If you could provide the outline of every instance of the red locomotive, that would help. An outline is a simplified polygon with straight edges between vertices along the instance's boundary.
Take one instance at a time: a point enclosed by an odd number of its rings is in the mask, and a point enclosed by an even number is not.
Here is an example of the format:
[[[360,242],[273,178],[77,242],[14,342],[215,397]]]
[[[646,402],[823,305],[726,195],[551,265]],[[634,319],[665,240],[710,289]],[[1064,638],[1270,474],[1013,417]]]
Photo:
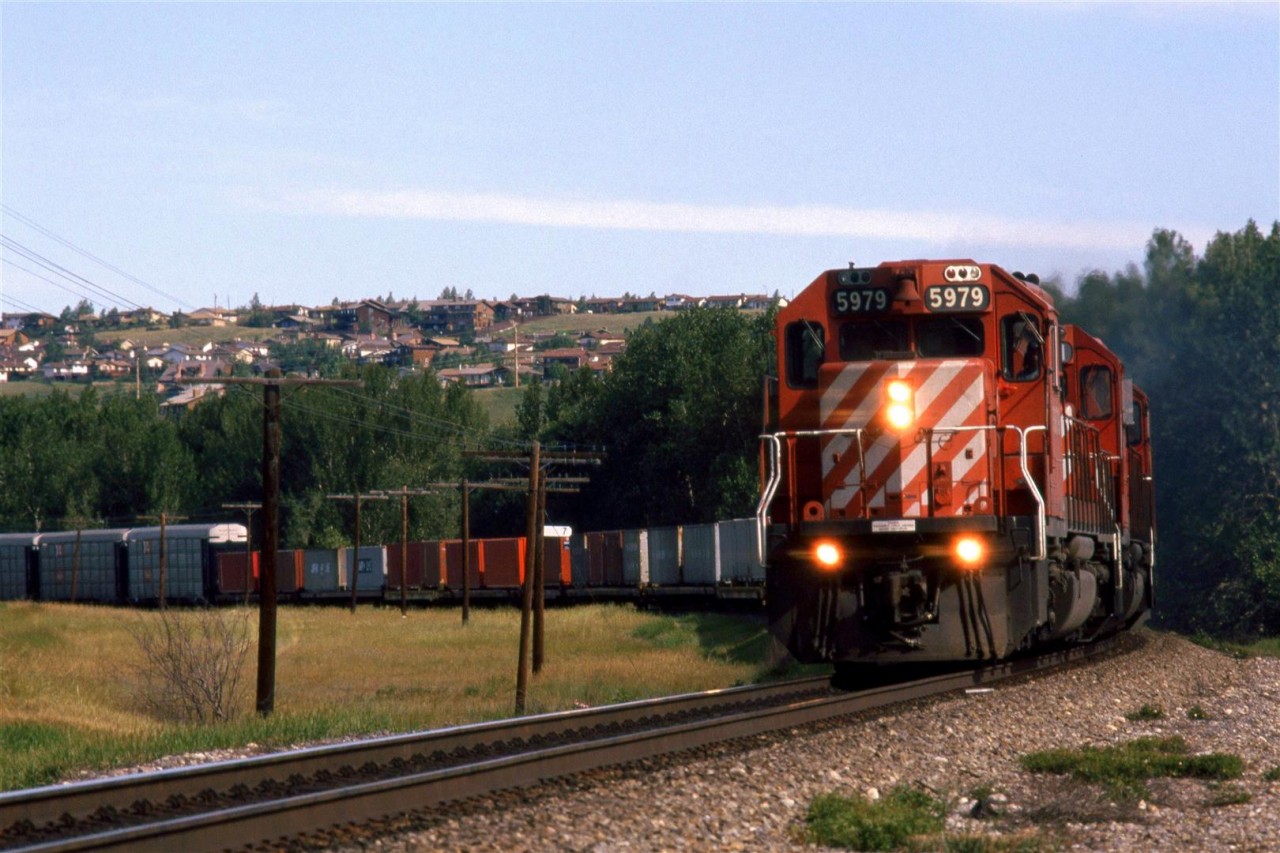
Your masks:
[[[1155,531],[1148,402],[1104,344],[1077,327],[1060,324],[1051,298],[1035,278],[968,260],[914,260],[824,272],[778,314],[776,329],[780,377],[767,407],[762,462],[764,485],[758,516],[761,557],[767,562],[767,597],[772,631],[800,661],[832,661],[838,668],[867,663],[994,659],[1053,640],[1085,640],[1132,625],[1152,606]]]

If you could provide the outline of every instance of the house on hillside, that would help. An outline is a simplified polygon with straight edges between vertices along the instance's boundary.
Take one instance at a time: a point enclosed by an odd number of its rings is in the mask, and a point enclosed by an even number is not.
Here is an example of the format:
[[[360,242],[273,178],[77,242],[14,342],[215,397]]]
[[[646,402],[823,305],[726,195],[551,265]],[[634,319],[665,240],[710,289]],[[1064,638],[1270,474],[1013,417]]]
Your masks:
[[[784,308],[789,304],[789,300],[781,295],[775,296],[770,296],[766,294],[759,294],[755,295],[744,295],[741,307],[745,310],[767,310],[776,304],[780,308]]]
[[[711,308],[722,308],[741,309],[745,297],[739,295],[714,295],[705,298],[702,303],[704,307]]]
[[[436,300],[422,303],[421,307],[424,318],[422,324],[423,330],[429,334],[450,334],[473,335],[490,327],[494,321],[494,309],[492,303],[484,300]]]
[[[202,385],[185,386],[176,394],[160,404],[161,413],[168,415],[175,415],[193,408],[204,399],[224,396],[225,392],[225,385]]]
[[[28,342],[29,338],[16,328],[0,328],[0,348],[14,348]]]
[[[705,298],[692,296],[683,294],[669,294],[663,298],[662,302],[664,310],[673,311],[685,310],[690,308],[701,307],[705,302]]]
[[[599,314],[603,314],[620,313],[622,309],[622,299],[613,297],[605,298],[594,297],[584,300],[586,313]]]
[[[147,326],[160,324],[168,321],[168,315],[148,307],[124,312],[120,314],[121,325],[142,325]]]
[[[556,371],[556,367],[562,367],[572,374],[584,366],[599,362],[600,356],[580,347],[571,348],[551,349],[535,354],[535,359],[541,366],[544,380],[550,380]]]
[[[442,369],[437,372],[437,376],[442,385],[453,384],[462,384],[468,387],[490,387],[502,384],[505,368],[492,365]]]
[[[364,331],[376,334],[389,334],[395,326],[395,313],[381,303],[373,300],[364,300],[357,303],[345,303],[333,314],[332,323],[334,328],[342,332]]]
[[[639,297],[621,300],[620,311],[623,313],[632,313],[651,312],[664,310],[664,300],[655,296]]]
[[[189,379],[214,380],[220,377],[232,375],[232,368],[230,364],[221,360],[189,360],[168,365],[157,381],[161,387],[175,383],[179,379]]]
[[[235,322],[236,317],[233,313],[228,316],[228,312],[221,309],[211,308],[201,308],[187,315],[187,320],[190,325],[214,327],[224,327]]]
[[[561,297],[556,297],[545,294],[540,296],[520,298],[511,301],[523,318],[574,314],[578,311],[574,301]]]
[[[612,333],[604,328],[585,333],[577,339],[578,345],[588,349],[595,349],[613,344],[620,344],[625,342],[625,337],[617,333]]]

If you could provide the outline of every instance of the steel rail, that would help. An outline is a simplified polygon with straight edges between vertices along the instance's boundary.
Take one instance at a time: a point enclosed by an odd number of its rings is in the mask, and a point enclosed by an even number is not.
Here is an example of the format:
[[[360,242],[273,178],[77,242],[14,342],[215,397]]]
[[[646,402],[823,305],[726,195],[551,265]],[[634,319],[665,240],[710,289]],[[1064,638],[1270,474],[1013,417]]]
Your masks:
[[[583,729],[596,729],[629,723],[646,716],[666,716],[709,711],[715,708],[749,702],[773,701],[779,697],[823,690],[830,683],[827,677],[813,677],[769,684],[743,686],[495,721],[284,751],[206,764],[0,793],[0,832],[25,821],[38,826],[64,821],[66,816],[82,820],[101,808],[124,810],[139,801],[161,802],[175,795],[195,796],[207,790],[225,791],[235,786],[253,787],[294,775],[307,775],[370,763],[385,764],[419,755],[470,750],[500,742],[529,741]],[[0,833],[0,849],[5,847]]]
[[[681,753],[701,747],[856,714],[882,707],[1027,675],[1110,651],[1115,645],[1114,639],[1029,658],[1002,662],[985,667],[851,693],[799,699],[784,704],[633,732],[589,739],[392,778],[162,820],[156,822],[15,848],[30,853],[94,850],[214,850],[276,840],[340,825],[365,822],[499,791],[531,786],[552,779],[666,754]],[[661,706],[661,700],[628,705]]]

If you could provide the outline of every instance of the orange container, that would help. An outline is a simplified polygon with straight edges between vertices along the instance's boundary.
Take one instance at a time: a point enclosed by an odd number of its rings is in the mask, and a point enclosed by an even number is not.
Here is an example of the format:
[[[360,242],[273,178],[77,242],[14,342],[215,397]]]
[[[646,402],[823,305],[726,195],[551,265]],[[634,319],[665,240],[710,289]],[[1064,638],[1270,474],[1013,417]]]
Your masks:
[[[571,564],[569,544],[569,539],[564,537],[545,537],[544,542],[543,554],[544,566],[544,587],[570,586],[572,582]]]
[[[444,548],[447,584],[452,589],[461,589],[463,585],[462,580],[462,540],[448,540],[441,543]],[[472,589],[480,589],[483,564],[485,557],[484,540],[472,539],[470,543],[469,556],[469,568],[470,584]]]
[[[526,541],[524,537],[484,540],[483,586],[487,589],[510,588],[520,587],[523,582],[526,553]]]

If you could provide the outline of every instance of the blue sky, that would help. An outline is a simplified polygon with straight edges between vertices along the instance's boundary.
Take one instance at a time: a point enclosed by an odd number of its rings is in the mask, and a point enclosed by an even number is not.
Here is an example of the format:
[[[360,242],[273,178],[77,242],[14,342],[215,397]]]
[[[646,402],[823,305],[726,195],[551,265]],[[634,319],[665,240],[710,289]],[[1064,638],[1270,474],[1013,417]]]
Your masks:
[[[1139,264],[1153,228],[1173,228],[1201,249],[1214,232],[1280,219],[1280,4],[348,4],[5,4],[0,7],[2,67],[3,310],[57,310],[86,296],[99,307],[149,305],[167,310],[249,302],[318,304],[366,296],[435,298],[445,286],[482,296],[797,292],[825,268],[918,257],[970,257],[1073,282],[1082,271]]]

